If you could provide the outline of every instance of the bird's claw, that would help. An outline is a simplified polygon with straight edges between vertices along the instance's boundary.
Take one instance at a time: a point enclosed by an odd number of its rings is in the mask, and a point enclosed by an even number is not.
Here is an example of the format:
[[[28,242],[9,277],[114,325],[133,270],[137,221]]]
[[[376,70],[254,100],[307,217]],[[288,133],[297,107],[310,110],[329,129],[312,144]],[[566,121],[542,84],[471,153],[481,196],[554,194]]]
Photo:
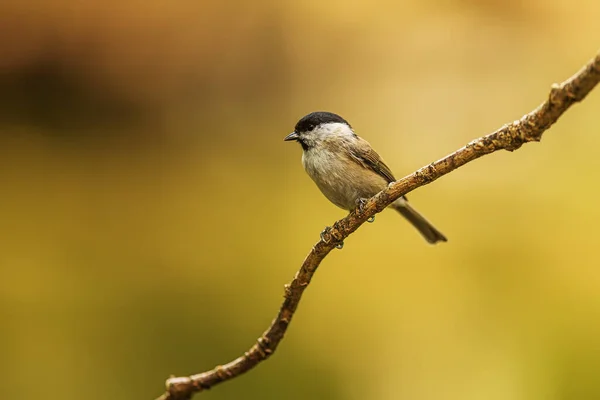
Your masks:
[[[356,201],[359,212],[362,213],[364,210],[364,208],[368,200],[369,199],[364,198],[360,198],[356,200]],[[375,218],[375,216],[372,216],[367,219],[367,222],[371,223],[374,222]]]
[[[331,238],[333,238],[335,239],[333,235],[330,234],[330,238],[328,241],[325,237],[326,234],[329,234],[329,230],[330,230],[333,228],[329,226],[326,226],[324,230],[320,233],[320,237],[321,241],[327,244],[330,242]],[[344,243],[343,241],[335,245],[335,247],[338,249],[342,249],[344,245]]]
[[[330,241],[325,239],[325,235],[331,228],[330,226],[326,226],[324,230],[320,233],[320,238],[324,243],[328,243]]]
[[[364,198],[360,198],[356,201],[359,211],[362,212],[363,212],[364,207],[366,204],[368,200],[369,199]]]

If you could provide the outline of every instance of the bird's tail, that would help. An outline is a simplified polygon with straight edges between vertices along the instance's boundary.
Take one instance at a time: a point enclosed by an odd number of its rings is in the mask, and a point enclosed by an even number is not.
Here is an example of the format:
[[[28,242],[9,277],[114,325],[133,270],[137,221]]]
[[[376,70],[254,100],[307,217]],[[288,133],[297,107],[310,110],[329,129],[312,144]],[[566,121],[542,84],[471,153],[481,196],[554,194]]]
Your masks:
[[[410,222],[429,243],[434,244],[440,241],[446,242],[447,238],[416,210],[410,205],[406,199],[402,198],[394,202],[391,206]]]

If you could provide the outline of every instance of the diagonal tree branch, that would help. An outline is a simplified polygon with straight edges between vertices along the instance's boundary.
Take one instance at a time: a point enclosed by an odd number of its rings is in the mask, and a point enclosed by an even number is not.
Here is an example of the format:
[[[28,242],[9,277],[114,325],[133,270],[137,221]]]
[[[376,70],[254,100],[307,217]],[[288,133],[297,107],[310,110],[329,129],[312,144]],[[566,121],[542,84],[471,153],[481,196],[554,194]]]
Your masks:
[[[518,120],[505,125],[496,131],[473,141],[449,155],[424,167],[409,175],[393,183],[365,203],[361,210],[355,210],[346,217],[336,222],[332,228],[327,229],[320,241],[311,249],[291,283],[285,286],[284,300],[278,314],[269,327],[251,348],[243,355],[227,364],[215,368],[209,371],[187,377],[172,377],[166,381],[167,391],[156,400],[178,400],[189,399],[195,393],[208,389],[217,384],[232,379],[253,368],[259,363],[272,355],[283,338],[304,292],[321,262],[327,254],[364,223],[367,219],[383,210],[395,200],[415,189],[430,183],[442,176],[478,158],[499,150],[513,151],[521,147],[524,143],[540,141],[543,133],[573,104],[583,100],[600,80],[600,52],[587,65],[563,83],[552,85],[548,99],[535,109]]]

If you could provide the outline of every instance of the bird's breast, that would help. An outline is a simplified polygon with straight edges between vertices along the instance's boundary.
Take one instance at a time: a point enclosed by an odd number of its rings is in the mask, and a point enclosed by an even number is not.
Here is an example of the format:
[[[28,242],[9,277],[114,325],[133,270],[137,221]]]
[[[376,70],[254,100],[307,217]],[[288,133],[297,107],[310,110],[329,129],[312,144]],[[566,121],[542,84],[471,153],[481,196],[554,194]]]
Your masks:
[[[384,178],[367,168],[359,164],[344,152],[334,152],[324,149],[317,149],[313,148],[304,151],[302,160],[305,170],[326,197],[337,206],[347,210],[355,209],[358,198],[369,198],[384,188],[387,183]]]

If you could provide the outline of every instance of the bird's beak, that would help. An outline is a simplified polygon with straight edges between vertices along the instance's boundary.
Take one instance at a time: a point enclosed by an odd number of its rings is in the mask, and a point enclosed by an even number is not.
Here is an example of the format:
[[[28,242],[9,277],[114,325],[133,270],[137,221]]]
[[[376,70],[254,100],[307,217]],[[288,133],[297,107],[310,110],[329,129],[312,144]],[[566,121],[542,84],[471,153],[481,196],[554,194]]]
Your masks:
[[[292,132],[284,138],[284,141],[292,141],[297,140],[299,139],[299,135],[295,132]]]

